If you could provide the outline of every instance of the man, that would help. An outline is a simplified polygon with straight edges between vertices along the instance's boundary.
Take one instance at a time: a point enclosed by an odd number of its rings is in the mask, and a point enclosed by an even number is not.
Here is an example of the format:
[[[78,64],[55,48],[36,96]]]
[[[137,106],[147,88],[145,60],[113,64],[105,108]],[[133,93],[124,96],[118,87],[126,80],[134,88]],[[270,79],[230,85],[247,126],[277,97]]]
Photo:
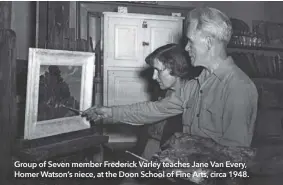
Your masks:
[[[183,132],[212,139],[220,144],[228,146],[250,146],[252,139],[257,110],[257,103],[258,95],[256,87],[246,74],[235,65],[232,58],[227,56],[226,49],[231,37],[232,31],[231,23],[228,17],[217,9],[211,8],[198,8],[191,11],[188,18],[188,23],[187,31],[188,43],[186,47],[194,66],[201,66],[205,68],[197,79],[186,82],[176,82],[174,91],[170,96],[155,102],[143,102],[130,105],[96,108],[92,108],[84,112],[84,115],[91,119],[95,119],[97,114],[102,117],[110,117],[117,121],[140,124],[153,123],[167,118],[182,113],[183,125]],[[163,75],[169,71],[165,71]]]
[[[232,34],[232,28],[230,20],[224,13],[216,9],[207,7],[195,9],[190,12],[188,20],[189,24],[187,31],[188,44],[185,49],[191,57],[192,65],[197,66],[203,66],[205,69],[197,79],[198,83],[195,89],[195,95],[196,99],[192,102],[191,106],[196,117],[191,116],[193,124],[189,127],[183,128],[189,130],[194,134],[210,137],[221,144],[231,146],[250,146],[252,139],[256,117],[258,96],[257,90],[254,84],[246,74],[235,65],[232,58],[227,56],[226,49]]]

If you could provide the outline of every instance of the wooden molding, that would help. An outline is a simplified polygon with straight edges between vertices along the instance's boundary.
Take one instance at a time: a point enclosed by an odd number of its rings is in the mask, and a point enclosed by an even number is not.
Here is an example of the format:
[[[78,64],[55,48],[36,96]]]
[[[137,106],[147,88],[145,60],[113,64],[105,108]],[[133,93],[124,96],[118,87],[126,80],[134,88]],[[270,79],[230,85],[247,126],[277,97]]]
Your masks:
[[[0,2],[0,28],[10,29],[11,27],[11,22],[12,6],[12,1],[7,1],[3,2]]]
[[[16,92],[16,34],[12,30],[4,29],[0,29],[0,82],[0,129],[0,144],[1,148],[0,157],[0,184],[11,184],[7,182],[7,175],[11,169],[11,151],[15,137],[16,133],[17,115]]]

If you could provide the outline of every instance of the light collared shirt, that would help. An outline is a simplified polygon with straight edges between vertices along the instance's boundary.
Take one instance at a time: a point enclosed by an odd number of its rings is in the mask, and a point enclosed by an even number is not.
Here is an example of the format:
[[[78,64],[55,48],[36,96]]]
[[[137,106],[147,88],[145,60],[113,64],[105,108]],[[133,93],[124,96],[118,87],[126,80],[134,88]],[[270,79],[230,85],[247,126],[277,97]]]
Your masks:
[[[169,96],[159,101],[151,102],[144,102],[127,105],[117,106],[112,108],[113,120],[122,122],[142,124],[158,122],[172,116],[182,114],[183,128],[183,132],[212,139],[220,144],[230,146],[250,146],[252,140],[257,112],[258,93],[254,84],[248,76],[240,69],[235,65],[231,57],[230,57],[210,74],[204,69],[198,78],[188,81],[177,81],[174,92]]]

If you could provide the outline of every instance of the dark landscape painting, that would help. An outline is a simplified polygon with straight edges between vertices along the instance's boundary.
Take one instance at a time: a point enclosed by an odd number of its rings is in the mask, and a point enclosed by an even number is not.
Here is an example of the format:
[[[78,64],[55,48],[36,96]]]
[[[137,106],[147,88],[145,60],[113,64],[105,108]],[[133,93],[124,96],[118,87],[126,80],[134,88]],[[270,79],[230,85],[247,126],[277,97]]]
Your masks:
[[[69,107],[75,109],[79,109],[80,101],[81,82],[82,68],[81,66],[67,66],[45,65],[41,65],[40,70],[39,91],[38,112],[37,119],[38,121],[49,120],[53,119],[74,116],[79,114],[66,108],[63,106]]]

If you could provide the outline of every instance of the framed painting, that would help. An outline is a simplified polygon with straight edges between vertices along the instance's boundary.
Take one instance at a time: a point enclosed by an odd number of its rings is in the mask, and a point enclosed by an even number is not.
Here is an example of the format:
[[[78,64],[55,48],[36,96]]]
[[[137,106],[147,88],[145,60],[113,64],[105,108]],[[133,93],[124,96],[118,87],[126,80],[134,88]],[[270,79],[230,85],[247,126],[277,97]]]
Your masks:
[[[92,99],[93,81],[95,54],[88,52],[69,51],[33,48],[29,48],[28,70],[26,99],[25,122],[24,139],[35,139],[79,130],[89,128],[90,126],[89,122],[84,118],[82,118],[76,110],[82,111],[92,106]]]

